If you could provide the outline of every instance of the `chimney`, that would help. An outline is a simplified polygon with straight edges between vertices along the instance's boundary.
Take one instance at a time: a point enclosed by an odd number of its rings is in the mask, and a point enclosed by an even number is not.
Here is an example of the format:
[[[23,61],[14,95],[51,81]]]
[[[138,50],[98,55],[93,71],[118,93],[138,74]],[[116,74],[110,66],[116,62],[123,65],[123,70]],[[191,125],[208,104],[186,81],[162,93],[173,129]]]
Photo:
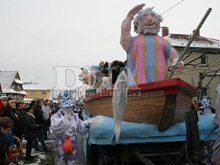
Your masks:
[[[199,30],[196,34],[196,36],[200,36],[200,32]],[[193,30],[193,35],[194,33],[194,32],[197,30]]]
[[[169,35],[169,31],[168,27],[162,27],[162,37],[168,36]]]

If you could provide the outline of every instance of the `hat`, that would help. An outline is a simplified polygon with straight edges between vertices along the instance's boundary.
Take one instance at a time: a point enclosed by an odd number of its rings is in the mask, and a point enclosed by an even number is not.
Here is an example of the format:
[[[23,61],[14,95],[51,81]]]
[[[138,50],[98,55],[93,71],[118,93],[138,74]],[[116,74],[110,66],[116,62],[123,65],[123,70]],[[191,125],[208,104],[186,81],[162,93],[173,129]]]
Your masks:
[[[71,91],[67,91],[67,90],[62,93],[64,94],[60,94],[60,98],[62,99],[61,107],[64,108],[75,107],[75,105],[72,100],[72,92]]]
[[[27,106],[25,110],[27,112],[34,107],[30,106]]]

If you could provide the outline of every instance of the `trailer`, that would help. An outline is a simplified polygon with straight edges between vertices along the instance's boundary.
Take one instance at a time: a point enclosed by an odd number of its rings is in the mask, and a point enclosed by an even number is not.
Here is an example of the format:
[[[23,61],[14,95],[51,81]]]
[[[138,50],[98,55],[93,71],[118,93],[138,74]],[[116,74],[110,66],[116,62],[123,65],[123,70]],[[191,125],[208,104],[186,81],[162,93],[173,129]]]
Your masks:
[[[157,165],[166,164],[201,164],[204,159],[203,144],[215,140],[217,135],[217,125],[213,123],[214,115],[198,115],[194,111],[192,116],[188,116],[189,121],[180,122],[175,124],[165,131],[159,131],[156,124],[152,124],[140,123],[122,122],[121,136],[117,144],[113,132],[114,122],[113,118],[99,115],[93,118],[93,121],[88,134],[84,138],[84,148],[87,165],[111,165],[115,164],[128,165],[139,165],[145,164],[150,165],[159,164]],[[87,119],[91,117],[84,110],[84,115]]]

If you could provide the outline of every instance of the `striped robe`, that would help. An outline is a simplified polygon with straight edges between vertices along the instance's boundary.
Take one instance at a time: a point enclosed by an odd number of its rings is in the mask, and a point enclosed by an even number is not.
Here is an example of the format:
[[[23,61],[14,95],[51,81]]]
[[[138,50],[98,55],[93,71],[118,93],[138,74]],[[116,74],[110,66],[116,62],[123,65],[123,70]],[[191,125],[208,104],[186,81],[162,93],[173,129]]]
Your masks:
[[[167,78],[167,60],[169,56],[171,47],[170,43],[163,38],[157,35],[151,35],[147,34],[147,35],[140,34],[132,39],[132,40],[129,47],[127,58],[128,65],[128,69],[129,85],[143,84],[144,83],[163,80]]]

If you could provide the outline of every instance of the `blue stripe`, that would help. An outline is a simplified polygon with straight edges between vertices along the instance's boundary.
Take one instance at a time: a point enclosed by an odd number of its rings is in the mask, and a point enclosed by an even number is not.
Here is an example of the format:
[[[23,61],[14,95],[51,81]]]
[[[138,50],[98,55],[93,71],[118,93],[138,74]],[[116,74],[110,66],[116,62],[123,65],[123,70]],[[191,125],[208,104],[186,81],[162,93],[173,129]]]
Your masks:
[[[165,50],[165,55],[166,61],[167,63],[167,58],[168,60],[170,54],[171,46],[170,42],[167,41],[166,43]]]
[[[135,38],[136,37],[133,37],[131,43],[130,43],[128,52],[127,57],[127,62],[128,70],[129,68],[131,72],[133,76],[134,79],[135,73],[135,66],[132,55],[131,54],[131,53],[133,46]]]
[[[156,70],[155,68],[156,64],[155,49],[155,43],[154,36],[152,35],[145,35],[144,38],[145,38],[146,50],[145,54],[146,58],[145,60],[146,60],[145,62],[146,66],[145,70],[147,74],[147,80],[148,82],[152,82],[155,81]]]

